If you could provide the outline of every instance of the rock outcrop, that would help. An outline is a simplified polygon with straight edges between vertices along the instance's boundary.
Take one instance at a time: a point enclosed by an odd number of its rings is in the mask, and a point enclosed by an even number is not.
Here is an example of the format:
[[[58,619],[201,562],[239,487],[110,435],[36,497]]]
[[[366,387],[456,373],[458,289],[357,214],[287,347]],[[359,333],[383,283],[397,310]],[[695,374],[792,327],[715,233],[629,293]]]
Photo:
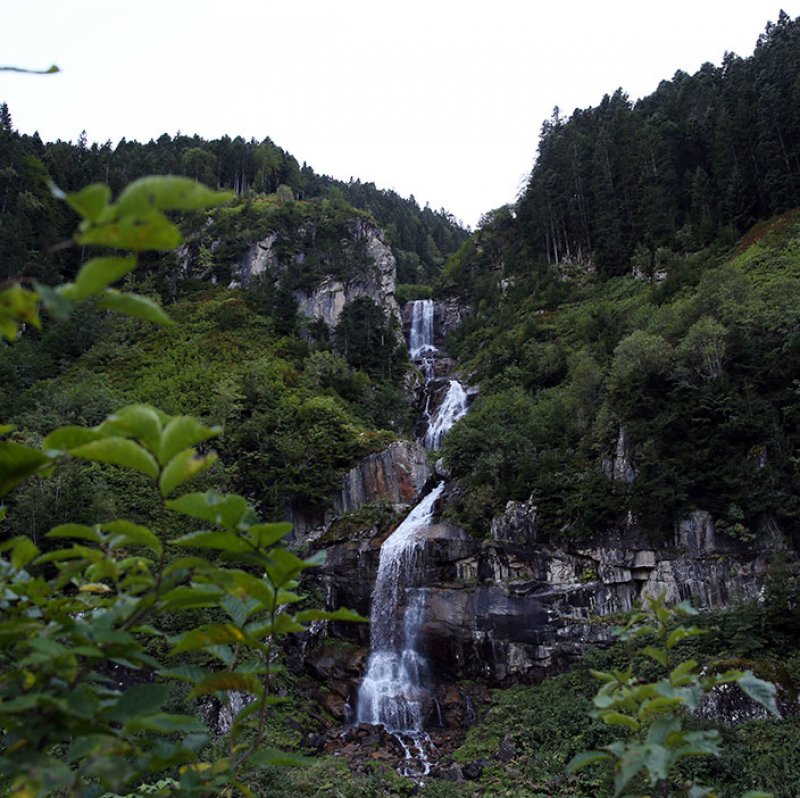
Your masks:
[[[763,588],[771,553],[768,547],[755,548],[719,533],[708,513],[694,512],[676,526],[672,545],[655,547],[636,529],[597,539],[559,545],[542,538],[537,529],[535,506],[529,502],[509,502],[505,512],[493,521],[490,539],[479,541],[452,524],[435,524],[426,531],[424,610],[421,647],[439,679],[476,678],[495,684],[536,681],[569,665],[590,646],[612,641],[608,616],[632,609],[645,595],[656,596],[665,593],[669,601],[688,599],[697,607],[720,608],[757,597]],[[369,539],[332,545],[324,573],[332,595],[338,603],[367,613],[379,555],[380,540]],[[786,542],[774,537],[771,547],[786,549]]]
[[[338,268],[326,274],[324,267],[313,284],[293,291],[300,310],[305,316],[323,321],[330,329],[334,328],[345,305],[360,297],[367,296],[383,309],[388,316],[400,322],[400,310],[395,298],[396,260],[384,237],[383,231],[365,217],[356,217],[349,226],[349,240],[341,243],[341,250],[349,261],[347,269]],[[293,235],[299,240],[311,242],[304,251],[280,258],[276,250],[281,237],[275,232],[270,232],[266,237],[250,246],[239,262],[239,282],[246,286],[254,277],[267,273],[282,274],[291,267],[300,268],[307,262],[325,260],[317,256],[314,246],[316,232],[313,224],[307,223],[297,229]]]
[[[356,510],[367,504],[382,500],[394,504],[415,504],[432,473],[428,464],[426,451],[420,444],[398,440],[382,451],[363,459],[345,475],[340,493],[334,500],[333,513],[337,515]]]
[[[344,514],[354,512],[369,504],[382,503],[406,506],[415,504],[432,473],[424,447],[417,442],[396,441],[380,452],[367,456],[343,476],[340,491],[332,497],[328,507],[319,511],[296,510],[292,513],[293,539],[313,542],[323,536],[333,522]]]

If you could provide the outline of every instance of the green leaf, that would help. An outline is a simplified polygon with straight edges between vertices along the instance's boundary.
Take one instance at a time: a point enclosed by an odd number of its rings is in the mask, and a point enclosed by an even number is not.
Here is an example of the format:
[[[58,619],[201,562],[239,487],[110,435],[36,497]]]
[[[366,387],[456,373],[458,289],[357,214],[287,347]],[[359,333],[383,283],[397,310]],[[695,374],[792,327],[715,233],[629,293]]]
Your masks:
[[[668,665],[668,660],[667,653],[662,649],[651,646],[644,647],[641,652],[666,668]]]
[[[108,716],[114,721],[123,722],[133,717],[159,712],[169,697],[170,690],[169,685],[153,683],[136,685],[126,690],[111,709]]]
[[[65,319],[70,316],[74,307],[73,301],[74,297],[74,285],[70,283],[59,286],[55,289],[37,282],[36,281],[35,286],[44,306],[50,315],[57,319]]]
[[[315,565],[311,560],[303,560],[285,549],[281,548],[272,548],[268,554],[268,562],[266,570],[272,584],[277,587],[285,586],[289,581],[299,575],[302,571]]]
[[[116,205],[119,214],[140,213],[150,208],[161,210],[178,210],[182,211],[201,210],[217,206],[230,200],[233,196],[229,193],[215,191],[190,178],[173,176],[149,176],[136,180],[127,186],[117,200]]]
[[[170,653],[173,655],[187,651],[202,650],[209,646],[224,644],[238,644],[249,642],[246,635],[238,628],[230,624],[209,624],[197,629],[191,630],[180,635],[175,640],[175,645]]]
[[[0,495],[5,495],[19,482],[37,472],[44,466],[51,463],[51,458],[40,451],[24,445],[8,441],[0,441]]]
[[[281,523],[273,523],[257,524],[253,525],[248,528],[248,534],[253,541],[255,545],[261,548],[267,548],[283,538],[291,532],[293,524],[286,522]]]
[[[0,435],[3,435],[14,430],[16,427],[12,424],[0,424]]]
[[[672,649],[675,645],[688,638],[700,635],[706,634],[707,631],[698,627],[684,627],[680,626],[672,631],[667,638],[666,645],[668,649]]]
[[[668,778],[671,764],[673,760],[672,752],[667,747],[659,745],[653,745],[646,748],[645,766],[650,774],[650,784],[654,786],[657,782]]]
[[[691,675],[695,670],[699,664],[694,660],[690,659],[681,662],[672,670],[669,677],[672,684],[676,686],[684,684],[690,679]]]
[[[124,726],[122,732],[125,735],[136,732],[152,732],[160,734],[187,733],[201,733],[206,731],[205,725],[198,719],[189,715],[184,715],[161,713],[155,713],[131,718]]]
[[[593,677],[607,683],[613,683],[617,681],[617,677],[613,673],[609,672],[605,672],[593,669],[590,669],[590,672]]]
[[[188,416],[178,416],[171,419],[165,427],[158,452],[158,459],[162,466],[166,464],[181,451],[194,446],[221,433],[222,428],[218,426],[210,427],[202,424],[192,417]]]
[[[761,679],[757,677],[748,669],[737,682],[739,686],[749,697],[763,706],[774,716],[780,718],[780,712],[777,706],[776,697],[776,687],[773,683]]]
[[[136,294],[124,293],[110,288],[105,291],[102,300],[97,304],[100,308],[114,311],[125,315],[160,324],[167,325],[173,324],[172,320],[159,305],[147,298]]]
[[[102,293],[106,287],[114,283],[133,270],[137,264],[137,259],[134,255],[127,257],[100,257],[91,259],[82,266],[75,280],[74,299],[79,300]]]
[[[244,571],[236,569],[227,569],[223,571],[219,571],[214,575],[221,589],[233,596],[246,600],[252,599],[258,602],[262,608],[270,609],[278,603],[275,590],[266,580],[256,577]]]
[[[250,552],[253,548],[247,542],[238,537],[235,533],[226,531],[195,531],[169,542],[172,545],[186,547],[205,548],[234,553]]]
[[[182,237],[177,227],[163,214],[155,210],[146,210],[138,214],[119,215],[114,208],[110,214],[104,214],[103,218],[96,223],[84,222],[76,242],[81,245],[95,244],[118,249],[125,249],[137,252],[146,250],[161,251],[171,251],[182,243]]]
[[[0,290],[0,321],[4,322],[0,330],[5,338],[10,341],[14,341],[18,335],[19,322],[30,324],[38,329],[41,327],[38,309],[40,299],[38,293],[22,288],[18,283],[14,283],[7,288]]]
[[[111,197],[111,192],[108,186],[97,183],[85,187],[78,192],[67,194],[65,198],[67,204],[81,216],[92,221],[96,221],[108,205]]]
[[[228,594],[223,596],[219,602],[219,604],[226,612],[234,623],[240,627],[244,625],[249,617],[253,612],[261,607],[261,602],[255,599],[243,600],[233,595]]]
[[[640,728],[640,723],[635,719],[622,713],[614,711],[606,711],[601,713],[601,717],[604,722],[609,725],[626,727],[635,731]]]
[[[191,493],[165,503],[168,508],[180,513],[230,529],[234,529],[241,526],[246,526],[250,518],[256,518],[253,510],[244,498],[236,494],[221,495],[211,490],[205,493]]]
[[[682,601],[673,608],[675,613],[684,616],[697,616],[699,612],[688,600]]]
[[[263,692],[263,686],[257,677],[251,674],[232,672],[219,672],[209,676],[196,685],[190,694],[189,698],[194,698],[215,693],[219,691],[237,690],[259,697]]]
[[[77,524],[63,524],[55,527],[46,534],[45,537],[54,539],[63,538],[80,539],[89,541],[100,544],[103,539],[101,534],[98,528]]]
[[[665,711],[671,711],[677,707],[681,706],[685,703],[681,697],[672,697],[661,696],[654,698],[645,700],[640,706],[638,712],[639,717],[643,718],[647,718]]]
[[[200,608],[217,607],[219,598],[223,595],[221,590],[215,586],[209,585],[197,585],[189,587],[181,587],[175,588],[162,596],[160,601],[166,609],[179,610]]]
[[[157,409],[145,404],[133,404],[116,411],[96,429],[105,436],[136,438],[144,442],[155,455],[160,445],[162,430],[162,421],[160,413]]]
[[[183,665],[173,668],[160,670],[159,675],[163,677],[191,683],[198,683],[209,675],[209,670],[196,665]]]
[[[176,488],[210,468],[217,460],[217,454],[213,452],[198,457],[195,449],[191,448],[183,451],[173,457],[163,470],[159,483],[161,495],[165,497],[171,494]]]
[[[640,746],[636,746],[628,749],[616,764],[615,769],[614,783],[615,787],[615,796],[619,796],[633,777],[641,770],[645,767],[645,760],[647,753],[646,749]]]
[[[148,548],[157,555],[161,555],[163,548],[161,543],[157,536],[147,527],[135,524],[126,520],[117,520],[112,522],[101,524],[102,529],[111,533],[110,548],[114,549],[122,546],[140,546]]]
[[[73,449],[103,438],[103,434],[97,431],[78,426],[64,426],[55,430],[46,437],[43,442],[43,448],[54,455],[64,452],[68,452]]]
[[[757,790],[748,791],[743,794],[742,798],[773,798],[773,794]]]
[[[11,562],[13,567],[18,570],[23,568],[39,554],[39,549],[30,539],[24,536],[17,536],[3,543],[0,547],[0,551],[11,550]]]
[[[603,761],[609,760],[611,757],[609,753],[602,751],[585,751],[575,755],[570,761],[567,766],[567,773],[574,773],[591,764]]]
[[[130,440],[122,438],[104,438],[70,450],[72,455],[96,462],[100,462],[130,468],[145,474],[153,478],[157,478],[159,472],[158,465],[153,457],[142,447]]]

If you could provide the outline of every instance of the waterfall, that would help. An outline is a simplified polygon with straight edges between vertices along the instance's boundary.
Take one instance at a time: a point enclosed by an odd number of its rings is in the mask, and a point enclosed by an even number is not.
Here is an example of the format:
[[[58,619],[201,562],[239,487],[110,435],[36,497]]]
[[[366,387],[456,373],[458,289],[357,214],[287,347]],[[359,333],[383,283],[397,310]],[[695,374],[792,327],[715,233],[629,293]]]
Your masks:
[[[430,449],[437,450],[441,448],[443,438],[457,420],[467,413],[467,395],[461,383],[456,380],[450,380],[448,390],[444,400],[434,414],[429,419],[428,425],[423,444]]]
[[[358,691],[356,720],[360,723],[381,724],[396,737],[406,751],[406,763],[400,772],[417,777],[428,774],[433,744],[424,730],[425,716],[432,707],[429,686],[431,680],[427,661],[419,649],[419,636],[424,620],[426,590],[422,583],[425,570],[425,536],[433,518],[433,509],[446,484],[441,481],[408,515],[381,546],[376,583],[373,590],[370,617],[371,628],[370,651],[366,671]],[[434,304],[430,299],[413,302],[409,339],[409,354],[425,376],[427,431],[423,443],[429,449],[439,449],[444,436],[454,423],[467,412],[467,394],[460,382],[450,379],[445,397],[433,413],[429,412],[432,396],[444,391],[444,382],[436,377],[436,359],[440,355],[434,343]]]
[[[358,722],[382,724],[390,731],[413,735],[422,733],[426,692],[427,663],[417,648],[419,629],[423,620],[424,590],[416,589],[423,572],[424,529],[431,524],[434,504],[444,489],[443,481],[420,502],[381,547],[377,578],[372,597],[371,622],[371,649],[366,672],[358,692]]]
[[[425,355],[435,351],[433,331],[434,311],[434,304],[432,300],[417,300],[412,303],[412,318],[409,333],[409,355],[412,360],[420,359]]]

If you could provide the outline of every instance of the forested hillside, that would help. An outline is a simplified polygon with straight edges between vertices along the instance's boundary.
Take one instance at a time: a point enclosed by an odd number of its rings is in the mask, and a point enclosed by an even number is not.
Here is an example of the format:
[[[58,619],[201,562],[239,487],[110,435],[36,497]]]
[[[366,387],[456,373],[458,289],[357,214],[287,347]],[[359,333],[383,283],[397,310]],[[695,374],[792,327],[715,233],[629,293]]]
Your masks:
[[[800,119],[794,98],[800,85],[800,24],[784,15],[760,37],[751,58],[727,57],[721,67],[705,66],[694,76],[679,74],[633,106],[620,91],[597,106],[545,123],[536,164],[518,204],[487,215],[481,228],[448,263],[438,283],[439,295],[461,296],[473,312],[449,344],[483,389],[479,402],[449,438],[446,455],[455,473],[469,484],[458,516],[479,529],[510,499],[535,499],[547,530],[578,537],[634,517],[654,536],[668,535],[675,521],[692,509],[708,510],[726,531],[744,539],[760,537],[775,519],[787,529],[798,530],[800,416],[797,388],[800,372],[800,261],[797,250],[800,190]],[[615,458],[625,463],[609,480]]]
[[[0,605],[15,617],[0,629],[0,707],[14,733],[0,732],[17,759],[0,750],[0,790],[11,771],[37,798],[65,790],[90,798],[128,789],[161,796],[240,793],[258,796],[609,796],[623,793],[607,764],[567,775],[572,756],[605,745],[640,756],[628,788],[662,795],[795,796],[799,779],[800,577],[800,22],[783,14],[759,37],[754,53],[674,77],[634,104],[619,89],[596,106],[544,122],[536,162],[517,202],[487,213],[471,235],[449,215],[358,180],[345,183],[321,176],[270,141],[166,135],[148,143],[45,142],[16,132],[7,105],[0,110],[0,320],[15,319],[0,344],[0,475],[16,483],[19,456],[33,463],[0,508]],[[372,644],[368,627],[349,625],[342,604],[369,615],[380,569],[398,576],[385,623],[415,674],[416,737],[354,716]],[[147,233],[152,214],[183,233],[169,245],[136,246],[138,269],[97,253],[119,255],[120,191],[148,173],[174,173],[230,191],[213,197],[192,181],[135,187],[126,208]],[[383,568],[383,544],[427,501],[426,520],[407,534],[409,558]],[[643,632],[614,643],[615,632],[649,596],[656,607]],[[110,283],[139,296],[147,311],[111,315]],[[727,689],[744,678],[783,719],[777,722]],[[426,435],[455,388],[460,399],[441,437]],[[705,603],[705,612],[665,609],[657,595]],[[141,449],[146,467],[122,472],[124,447]],[[143,742],[131,771],[117,772],[114,762],[134,762],[127,738]],[[415,757],[424,764],[414,780],[397,775]],[[169,748],[185,729],[192,730],[178,754]],[[598,670],[607,692],[593,706]],[[290,525],[296,525],[288,549],[277,542]],[[25,303],[42,301],[44,325]],[[192,493],[168,498],[193,476]],[[24,757],[46,765],[22,774]],[[178,427],[180,447],[164,440]]]
[[[557,109],[542,128],[537,161],[516,210],[524,257],[590,263],[604,276],[628,273],[632,257],[639,268],[650,275],[675,254],[697,249],[723,238],[731,243],[754,223],[796,206],[800,181],[800,27],[784,13],[759,37],[753,55],[745,59],[728,52],[720,66],[707,63],[694,76],[679,72],[650,95],[633,104],[621,89],[604,97],[597,107],[577,110],[566,118]]]
[[[339,199],[370,213],[386,231],[398,261],[398,282],[403,283],[428,282],[440,270],[446,258],[466,239],[467,233],[448,211],[420,208],[413,197],[407,199],[390,190],[379,189],[372,183],[355,180],[346,183],[319,174],[267,138],[260,142],[229,137],[208,141],[196,135],[163,135],[146,143],[126,141],[89,144],[83,132],[76,142],[42,142],[38,135],[20,135],[14,130],[11,110],[4,103],[0,109],[0,277],[12,276],[24,270],[30,275],[53,280],[58,274],[70,275],[76,266],[73,252],[42,258],[43,249],[57,244],[72,232],[72,217],[50,194],[48,179],[67,192],[95,182],[107,183],[115,193],[134,179],[151,174],[185,175],[213,187],[232,190],[238,197],[273,194],[281,187],[296,199]]]

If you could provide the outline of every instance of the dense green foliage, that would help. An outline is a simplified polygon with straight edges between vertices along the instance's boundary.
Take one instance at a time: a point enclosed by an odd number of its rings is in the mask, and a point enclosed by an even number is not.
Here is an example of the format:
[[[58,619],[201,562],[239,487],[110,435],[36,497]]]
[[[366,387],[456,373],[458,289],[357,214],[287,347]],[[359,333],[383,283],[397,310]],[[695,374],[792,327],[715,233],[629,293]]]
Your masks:
[[[338,488],[340,475],[360,457],[384,447],[394,436],[385,427],[404,429],[409,412],[393,382],[374,379],[325,346],[312,347],[303,340],[278,333],[274,319],[258,312],[258,299],[232,291],[208,289],[170,307],[177,325],[155,330],[135,320],[118,320],[89,309],[59,324],[50,325],[41,337],[28,334],[2,354],[0,402],[22,438],[42,436],[53,427],[65,423],[97,423],[120,402],[157,403],[170,413],[192,413],[226,428],[215,478],[250,497],[267,518],[281,519],[293,504],[321,504]],[[58,480],[27,486],[12,500],[18,510],[6,522],[20,531],[32,523],[34,529],[66,519],[89,521],[98,506],[134,510],[138,501],[148,506],[131,485],[98,473],[88,486],[76,480],[71,490],[73,472],[81,467],[71,465]]]
[[[71,277],[79,262],[74,251],[60,251],[45,259],[39,255],[71,234],[75,218],[49,194],[48,178],[69,192],[98,181],[109,185],[114,193],[136,178],[153,173],[183,175],[231,191],[242,198],[280,194],[281,198],[314,199],[348,203],[372,215],[385,230],[398,259],[400,279],[405,283],[430,282],[446,259],[467,238],[467,233],[447,211],[419,207],[414,198],[404,199],[392,191],[378,189],[371,183],[337,181],[314,172],[267,138],[260,142],[228,137],[210,141],[194,136],[164,134],[156,140],[144,144],[133,141],[89,145],[83,133],[76,142],[42,142],[38,135],[20,135],[14,131],[10,109],[3,103],[0,112],[0,279],[22,273],[49,282]]]
[[[577,110],[565,120],[557,109],[541,130],[539,157],[517,208],[523,246],[531,255],[545,257],[550,261],[591,260],[604,275],[622,274],[637,251],[647,272],[658,268],[661,248],[681,249],[705,246],[721,234],[741,234],[755,222],[796,206],[800,180],[800,23],[783,13],[758,39],[753,56],[744,59],[728,52],[719,68],[707,63],[693,76],[679,71],[671,81],[663,81],[654,93],[633,105],[621,89],[604,99],[596,108]]]
[[[235,787],[244,795],[252,794],[241,779],[252,770],[298,760],[265,743],[270,708],[281,701],[271,685],[278,668],[276,643],[288,633],[305,631],[307,622],[324,619],[359,620],[350,612],[297,611],[299,574],[319,561],[303,560],[277,544],[290,531],[290,524],[262,524],[246,499],[236,494],[174,492],[215,465],[218,456],[206,444],[221,431],[184,414],[172,416],[146,404],[132,404],[115,411],[95,427],[68,424],[48,433],[37,447],[7,437],[15,426],[0,424],[0,496],[32,477],[49,478],[71,460],[129,471],[146,480],[153,502],[137,509],[148,525],[104,513],[86,525],[70,520],[39,536],[34,525],[4,539],[0,547],[0,590],[3,612],[0,637],[0,786],[20,798],[38,798],[54,794],[89,798],[130,788],[167,795],[203,795]],[[150,177],[133,182],[112,202],[109,188],[99,183],[62,197],[82,218],[74,243],[134,251],[174,249],[183,239],[164,211],[206,209],[229,198],[186,178]],[[88,259],[71,283],[27,289],[14,282],[0,289],[0,333],[12,344],[26,324],[39,328],[39,302],[52,314],[71,316],[75,305],[93,299],[97,308],[160,324],[172,323],[162,309],[148,298],[111,287],[137,266],[137,256]],[[226,750],[211,751],[206,725],[195,716],[171,711],[168,702],[177,698],[169,681],[185,683],[189,700],[213,697],[231,710]],[[148,524],[169,512],[192,519],[189,534],[173,536]],[[192,615],[177,634],[170,634],[175,618],[189,611]],[[237,711],[232,705],[231,690],[248,699]],[[123,483],[137,485],[127,473]],[[0,523],[9,509],[1,506]]]
[[[673,260],[667,279],[657,284],[624,276],[601,282],[592,277],[555,285],[555,294],[529,291],[536,278],[517,275],[503,293],[495,286],[451,344],[484,389],[470,414],[450,433],[445,452],[455,474],[480,493],[484,516],[500,510],[507,499],[536,498],[545,530],[576,535],[599,531],[630,509],[649,532],[668,531],[675,519],[692,509],[706,509],[735,536],[756,538],[772,514],[789,530],[797,529],[800,487],[797,454],[800,443],[800,336],[800,248],[800,220],[794,213],[755,229],[738,250],[723,256],[714,249]],[[600,464],[614,453],[622,426],[627,434],[627,455],[636,474],[633,484],[605,479]],[[473,510],[465,508],[465,517],[477,528],[486,528]]]

